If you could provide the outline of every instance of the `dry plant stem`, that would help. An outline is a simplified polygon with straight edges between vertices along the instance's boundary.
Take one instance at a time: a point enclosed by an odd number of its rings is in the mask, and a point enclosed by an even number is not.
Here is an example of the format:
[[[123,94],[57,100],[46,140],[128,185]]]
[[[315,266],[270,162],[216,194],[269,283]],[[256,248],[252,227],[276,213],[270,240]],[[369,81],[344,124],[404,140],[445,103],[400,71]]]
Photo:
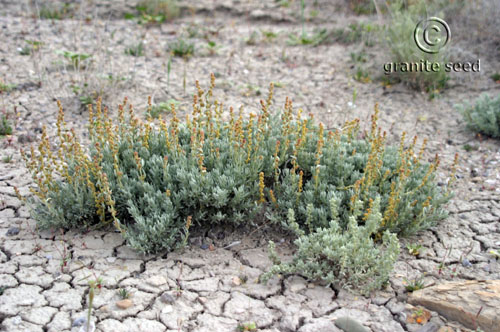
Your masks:
[[[61,274],[63,274],[68,262],[70,258],[70,253],[67,252],[67,248],[63,229],[60,230],[60,231],[62,239],[61,241],[63,248],[62,252],[58,247],[54,245],[55,248],[58,252],[61,257],[60,270]]]
[[[378,19],[380,24],[383,24],[383,17],[377,2],[377,0],[372,0],[377,14]]]

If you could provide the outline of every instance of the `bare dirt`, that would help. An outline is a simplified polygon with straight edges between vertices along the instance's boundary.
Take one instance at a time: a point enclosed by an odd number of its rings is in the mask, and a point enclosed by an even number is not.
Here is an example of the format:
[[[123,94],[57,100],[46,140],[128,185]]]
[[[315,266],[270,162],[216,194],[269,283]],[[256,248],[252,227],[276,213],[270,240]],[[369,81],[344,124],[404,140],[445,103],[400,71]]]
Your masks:
[[[61,20],[39,19],[40,10],[47,1],[3,0],[0,7],[0,84],[16,84],[12,90],[0,92],[0,109],[15,123],[13,135],[0,139],[0,263],[0,330],[5,331],[80,331],[78,318],[86,316],[88,281],[101,276],[104,285],[94,300],[93,323],[98,331],[235,331],[239,323],[255,322],[260,331],[340,331],[332,323],[337,317],[350,316],[373,331],[419,331],[424,325],[408,319],[417,309],[407,303],[406,283],[421,278],[426,285],[455,280],[500,279],[500,265],[490,251],[500,249],[500,141],[477,136],[468,130],[454,105],[475,99],[482,92],[498,94],[500,86],[489,77],[500,69],[498,50],[471,45],[466,57],[481,59],[481,73],[454,74],[449,87],[433,99],[404,85],[384,86],[377,77],[384,76],[382,64],[390,58],[380,42],[369,48],[360,43],[292,46],[287,43],[289,33],[301,33],[300,1],[292,1],[285,7],[274,1],[182,1],[180,17],[169,23],[149,25],[123,19],[125,14],[134,12],[135,1],[76,1],[69,8],[72,14]],[[55,132],[58,99],[64,104],[67,124],[84,136],[87,114],[78,97],[98,90],[112,110],[125,96],[140,110],[146,110],[148,95],[157,103],[178,100],[180,115],[189,113],[195,80],[206,86],[211,73],[216,75],[216,95],[226,106],[243,107],[247,113],[257,110],[270,82],[275,83],[275,104],[283,104],[287,96],[293,100],[295,110],[301,108],[329,127],[339,126],[343,121],[357,117],[367,124],[376,102],[380,105],[380,123],[395,144],[404,132],[429,140],[427,154],[430,161],[437,152],[441,158],[440,181],[446,181],[455,153],[460,155],[453,199],[448,207],[450,216],[437,227],[403,241],[401,254],[386,290],[375,293],[369,298],[360,297],[293,276],[282,279],[275,278],[266,286],[257,283],[257,276],[269,267],[266,245],[269,238],[277,239],[280,253],[289,253],[293,249],[288,239],[264,228],[254,232],[250,228],[231,232],[220,229],[193,238],[189,247],[180,252],[144,257],[125,246],[119,234],[112,232],[38,232],[29,212],[16,197],[13,186],[27,194],[32,182],[18,151],[39,141],[42,126],[46,125],[52,136]],[[353,22],[365,21],[378,22],[377,16],[356,16],[342,0],[307,4],[305,28],[308,34],[319,28],[344,28]],[[362,83],[354,80],[351,53],[366,51],[372,82]],[[188,59],[173,57],[169,65],[168,45],[180,37],[195,44],[194,55]],[[76,69],[57,50],[90,54],[91,60],[85,69]],[[431,311],[430,321],[437,327],[449,326],[452,331],[468,331],[462,326]],[[119,288],[126,288],[131,294],[132,305],[124,310],[117,307]],[[21,55],[20,50],[28,45],[26,40],[43,42],[41,48],[30,55]],[[144,41],[144,55],[136,57],[125,54],[126,49]],[[404,247],[409,243],[421,243],[420,255],[412,257]],[[456,49],[464,49],[464,38],[457,36]]]

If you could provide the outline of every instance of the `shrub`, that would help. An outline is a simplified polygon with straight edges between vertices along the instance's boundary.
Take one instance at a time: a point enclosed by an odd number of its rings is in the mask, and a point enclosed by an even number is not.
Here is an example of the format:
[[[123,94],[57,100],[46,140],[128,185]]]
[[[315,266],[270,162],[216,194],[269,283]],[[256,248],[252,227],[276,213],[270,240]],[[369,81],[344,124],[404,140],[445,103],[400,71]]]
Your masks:
[[[335,29],[330,32],[330,37],[331,41],[340,43],[345,44],[351,44],[356,43],[360,41],[364,38],[369,45],[370,43],[368,40],[369,34],[376,28],[368,23],[352,23],[346,28],[341,28]]]
[[[171,250],[186,243],[190,227],[220,223],[251,223],[256,213],[264,209],[269,219],[297,235],[298,253],[293,263],[275,266],[263,279],[275,273],[298,272],[310,278],[320,278],[346,287],[361,286],[367,291],[380,286],[386,279],[398,251],[397,234],[406,235],[428,227],[445,216],[441,206],[450,197],[433,182],[438,159],[432,164],[420,163],[424,147],[415,155],[416,138],[405,148],[404,134],[399,148],[385,147],[385,136],[377,127],[377,111],[373,117],[371,132],[360,135],[358,121],[349,122],[342,130],[325,132],[322,125],[315,125],[312,118],[303,118],[300,110],[295,116],[291,103],[288,99],[282,112],[272,113],[272,84],[268,100],[261,101],[262,111],[246,118],[230,109],[229,120],[222,121],[223,105],[213,99],[214,75],[208,92],[204,92],[198,84],[191,116],[181,123],[171,105],[172,119],[169,124],[162,120],[156,122],[151,115],[151,100],[147,122],[141,122],[134,114],[133,107],[125,100],[118,110],[118,123],[114,124],[107,109],[97,103],[96,112],[89,106],[91,147],[87,150],[79,143],[74,132],[65,129],[62,106],[59,111],[55,149],[51,148],[45,129],[37,152],[32,148],[30,155],[22,153],[38,187],[31,191],[36,195],[28,200],[40,227],[86,228],[102,227],[112,224],[121,232],[131,246],[143,252]]]
[[[474,131],[491,137],[500,138],[500,95],[495,98],[490,98],[487,94],[483,94],[478,98],[473,106],[469,105],[458,106],[458,108],[462,114],[469,128]]]
[[[38,16],[42,19],[59,20],[67,18],[73,17],[75,10],[75,6],[70,3],[58,4],[49,2],[48,4],[42,5],[39,9],[37,6]]]
[[[92,58],[92,55],[84,53],[78,53],[70,51],[62,50],[56,50],[55,53],[59,55],[62,55],[74,69],[78,69],[82,66],[86,66],[91,58]]]
[[[391,77],[407,84],[414,88],[428,92],[444,89],[449,78],[449,73],[445,72],[444,63],[448,62],[448,56],[444,49],[435,54],[429,54],[422,51],[418,48],[413,37],[414,30],[421,18],[425,17],[426,10],[432,10],[432,8],[426,8],[424,3],[420,1],[410,5],[405,10],[400,2],[396,1],[389,7],[390,19],[389,23],[385,28],[384,34],[391,57],[391,62],[397,64],[407,63],[408,64],[428,61],[430,63],[440,63],[439,70],[435,71],[429,70],[416,70],[411,71],[407,69],[403,72],[401,70],[391,73]]]
[[[142,41],[138,43],[130,46],[125,49],[125,54],[137,57],[145,55],[144,54],[144,44]]]
[[[155,104],[148,108],[147,112],[151,117],[155,119],[159,118],[162,114],[163,113],[170,113],[172,109],[172,104],[175,110],[175,108],[177,108],[180,103],[176,100],[174,99],[170,99],[166,102],[162,102]]]
[[[11,135],[13,130],[11,125],[6,115],[4,114],[2,114],[0,120],[0,136],[7,135]]]
[[[4,93],[5,92],[7,93],[11,91],[16,88],[16,85],[14,84],[2,83],[4,82],[0,81],[0,94]]]
[[[170,21],[179,16],[180,10],[175,0],[143,0],[138,3],[137,7],[138,11],[142,14],[145,21],[151,22],[155,21],[160,23],[166,21]]]
[[[106,108],[102,109],[98,102],[96,115],[90,107],[90,137],[93,144],[89,152],[85,151],[71,132],[64,133],[63,112],[60,108],[57,154],[50,152],[47,134],[43,134],[39,158],[33,150],[28,164],[39,186],[35,215],[41,227],[85,227],[109,224],[112,220],[131,245],[144,253],[174,248],[186,238],[191,223],[212,223],[230,220],[235,223],[251,220],[258,207],[255,201],[259,199],[259,176],[271,157],[266,145],[257,145],[253,139],[264,139],[263,132],[257,135],[258,128],[243,121],[242,116],[231,118],[231,126],[223,125],[221,118],[222,106],[210,101],[211,89],[205,96],[200,87],[192,121],[181,125],[172,107],[173,119],[168,127],[164,121],[157,125],[161,128],[155,131],[151,117],[145,125],[135,117],[132,106],[125,115],[126,100],[119,110],[119,125],[113,125]],[[261,118],[260,125],[266,125]],[[55,177],[55,172],[63,178]]]
[[[350,9],[356,13],[356,14],[361,15],[371,14],[375,13],[376,9],[375,7],[374,0],[348,0]]]
[[[289,209],[288,224],[294,228],[298,239],[294,242],[298,249],[291,263],[281,263],[274,250],[274,243],[270,243],[270,256],[274,263],[270,271],[260,277],[264,281],[274,274],[281,273],[299,273],[311,279],[321,279],[329,284],[333,283],[340,287],[347,288],[359,288],[364,293],[380,288],[388,279],[399,253],[399,243],[396,235],[386,230],[383,235],[381,244],[376,243],[372,238],[378,234],[382,220],[382,215],[380,211],[380,196],[370,202],[370,210],[364,215],[365,225],[360,227],[357,220],[362,212],[360,208],[363,204],[360,200],[356,200],[356,207],[354,211],[349,212],[348,223],[346,227],[340,227],[339,222],[339,209],[341,200],[337,197],[331,197],[330,202],[330,215],[331,219],[326,227],[319,227],[307,235],[295,222],[293,209]]]
[[[344,134],[340,131],[323,134],[323,127],[302,122],[302,133],[293,140],[297,145],[291,155],[291,167],[282,170],[274,192],[276,198],[275,216],[277,221],[286,219],[291,208],[299,223],[311,232],[320,227],[328,227],[330,201],[334,196],[340,200],[339,213],[341,226],[345,229],[350,215],[356,208],[355,204],[358,199],[363,203],[362,210],[367,212],[370,208],[370,198],[380,197],[380,204],[383,215],[378,238],[385,229],[402,236],[411,235],[418,231],[429,227],[445,217],[444,211],[439,208],[450,196],[438,188],[434,182],[435,172],[439,164],[437,156],[433,164],[422,163],[421,160],[426,141],[416,155],[416,136],[405,150],[405,132],[398,148],[385,146],[385,133],[381,134],[377,126],[378,110],[372,117],[372,131],[363,139],[355,139],[359,124],[356,120],[348,124]]]
[[[178,39],[174,41],[168,45],[168,49],[171,53],[172,55],[185,58],[186,59],[193,55],[194,53],[194,44],[190,42],[188,42],[181,38],[178,38]]]

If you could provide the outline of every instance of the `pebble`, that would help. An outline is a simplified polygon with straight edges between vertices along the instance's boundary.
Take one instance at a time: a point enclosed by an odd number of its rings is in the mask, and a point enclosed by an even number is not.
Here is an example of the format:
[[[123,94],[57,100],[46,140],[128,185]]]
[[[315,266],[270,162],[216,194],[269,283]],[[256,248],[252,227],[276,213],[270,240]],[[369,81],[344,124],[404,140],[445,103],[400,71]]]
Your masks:
[[[392,314],[396,315],[404,311],[405,310],[405,306],[404,303],[398,302],[395,300],[390,300],[386,305],[386,307],[390,310]]]
[[[193,237],[189,239],[191,245],[197,246],[201,246],[203,242],[201,237]]]
[[[369,330],[360,323],[357,321],[349,317],[339,317],[339,318],[335,320],[335,326],[336,326],[341,329],[345,332],[369,332]]]
[[[240,241],[237,241],[233,242],[230,244],[222,248],[224,249],[228,249],[232,247],[240,244],[242,242]]]
[[[133,302],[129,299],[123,299],[125,300],[121,300],[117,302],[116,301],[116,306],[121,309],[126,309],[130,308],[133,304]]]
[[[473,168],[472,170],[471,168],[471,175],[472,177],[476,177],[479,176],[479,172],[477,168]]]
[[[453,330],[452,328],[448,326],[444,326],[440,328],[439,329],[437,332],[454,332],[454,328]]]
[[[95,323],[93,322],[91,322],[89,328],[89,330],[87,330],[87,326],[86,325],[82,325],[79,330],[79,332],[94,332],[95,330]]]
[[[423,326],[419,328],[416,332],[434,332],[438,331],[439,327],[435,323],[431,322],[428,322]]]
[[[472,265],[472,264],[469,260],[465,258],[466,259],[461,260],[463,261],[461,262],[464,267],[471,267]]]
[[[209,245],[207,244],[203,244],[199,247],[201,247],[201,249],[205,250],[209,248]]]
[[[233,277],[232,281],[232,285],[235,286],[240,286],[241,284],[242,283],[240,278],[238,277]]]
[[[168,293],[163,293],[160,298],[160,301],[164,303],[172,304],[175,303],[175,298],[171,295]]]
[[[388,297],[383,297],[379,296],[374,298],[370,301],[376,305],[384,305],[391,299]]]
[[[19,316],[15,316],[12,320],[12,324],[15,325],[19,325],[22,321],[21,317]]]
[[[18,137],[18,143],[22,144],[26,143],[30,143],[35,141],[36,140],[36,136],[29,134],[20,134]]]
[[[81,317],[76,319],[75,319],[72,324],[72,328],[73,327],[81,326],[87,322],[87,319],[85,317]]]
[[[18,234],[19,234],[20,230],[18,227],[13,227],[9,229],[8,230],[6,233],[7,236],[14,236]]]

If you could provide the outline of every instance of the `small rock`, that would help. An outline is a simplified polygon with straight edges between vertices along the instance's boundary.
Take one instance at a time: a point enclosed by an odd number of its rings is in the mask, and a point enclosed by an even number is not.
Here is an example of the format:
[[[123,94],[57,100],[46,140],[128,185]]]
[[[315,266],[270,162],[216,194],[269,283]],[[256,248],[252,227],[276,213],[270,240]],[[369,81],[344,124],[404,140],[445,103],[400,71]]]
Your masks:
[[[476,177],[479,176],[479,172],[477,168],[472,168],[471,171],[471,175],[472,177]]]
[[[307,283],[303,278],[294,276],[286,280],[285,284],[288,289],[293,293],[297,293],[307,288]]]
[[[454,329],[448,326],[444,326],[440,328],[439,329],[437,332],[454,332]]]
[[[227,245],[224,247],[222,248],[224,249],[228,249],[235,246],[239,245],[242,242],[240,241],[234,241],[236,242],[232,242],[232,243]]]
[[[391,299],[387,297],[378,296],[374,298],[370,301],[376,305],[380,305],[378,306],[384,305]]]
[[[95,323],[93,322],[91,322],[88,330],[87,331],[87,327],[86,325],[82,325],[79,330],[79,332],[94,332],[95,330]]]
[[[466,281],[443,282],[438,285],[419,290],[411,293],[408,302],[414,305],[422,305],[444,317],[449,320],[457,321],[466,327],[473,329],[478,326],[487,331],[498,331],[498,309],[500,306],[500,280],[468,280]],[[476,314],[480,312],[479,316]]]
[[[339,318],[335,320],[335,326],[336,326],[346,332],[369,332],[369,330],[365,327],[355,320],[349,317],[339,317]]]
[[[438,331],[439,327],[440,326],[438,326],[432,322],[428,322],[423,326],[419,328],[416,332],[434,332]]]
[[[172,305],[165,305],[161,311],[161,314],[168,314],[173,312],[174,310]]]
[[[204,243],[205,244],[203,244],[199,247],[204,250],[208,249],[209,247],[209,245]]]
[[[238,277],[233,277],[232,281],[232,285],[235,286],[240,286],[242,282],[240,278]]]
[[[20,316],[15,316],[12,320],[12,324],[14,325],[18,325],[22,323],[22,320]]]
[[[87,319],[85,317],[81,317],[76,319],[75,319],[72,324],[72,328],[73,327],[81,326],[87,322]]]
[[[9,229],[6,233],[7,236],[14,236],[18,234],[19,234],[20,230],[18,227],[13,227]]]
[[[210,243],[209,248],[210,251],[214,251],[215,250],[215,246],[211,244]]]
[[[405,304],[400,302],[398,302],[395,300],[390,300],[386,305],[386,307],[390,310],[392,314],[396,315],[405,310]]]
[[[195,246],[199,246],[200,246],[200,248],[203,243],[201,242],[203,242],[201,237],[193,237],[189,239],[191,245]]]
[[[160,275],[154,275],[156,276],[152,276],[146,280],[146,283],[154,287],[159,287],[167,283],[167,282],[166,278]]]
[[[117,258],[115,257],[108,257],[107,256],[106,261],[110,263],[114,263],[115,262]]]
[[[468,259],[464,258],[462,261],[462,265],[465,267],[471,267],[472,265],[470,261]]]
[[[175,298],[171,295],[168,293],[163,293],[160,298],[160,301],[164,303],[172,304],[175,303]]]
[[[116,306],[121,309],[127,309],[133,305],[133,302],[129,299],[123,299],[125,300],[121,300],[117,302],[116,301]]]
[[[36,136],[32,134],[20,134],[18,137],[18,143],[22,144],[26,143],[30,143],[35,141],[36,140]]]

